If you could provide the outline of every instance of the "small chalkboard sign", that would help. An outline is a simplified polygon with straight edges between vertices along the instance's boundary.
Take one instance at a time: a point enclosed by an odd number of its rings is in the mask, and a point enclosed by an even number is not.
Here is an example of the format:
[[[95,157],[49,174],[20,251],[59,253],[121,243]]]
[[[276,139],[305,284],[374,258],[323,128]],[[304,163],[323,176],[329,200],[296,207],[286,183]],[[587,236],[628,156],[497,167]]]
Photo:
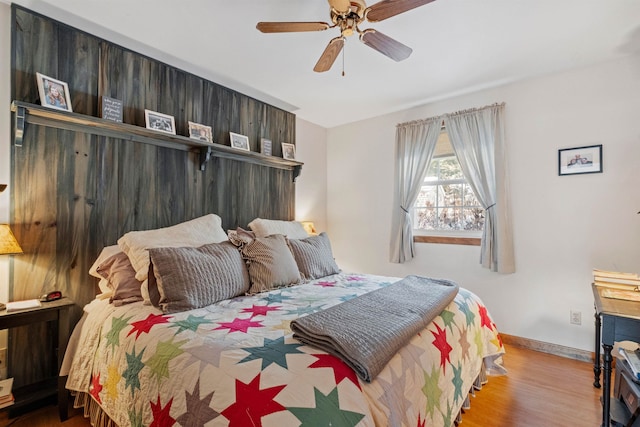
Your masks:
[[[123,122],[123,104],[121,100],[116,99],[106,96],[101,96],[101,106],[102,118],[105,119],[117,122]]]
[[[267,155],[271,156],[272,154],[272,141],[268,139],[264,138],[261,138],[261,153]]]

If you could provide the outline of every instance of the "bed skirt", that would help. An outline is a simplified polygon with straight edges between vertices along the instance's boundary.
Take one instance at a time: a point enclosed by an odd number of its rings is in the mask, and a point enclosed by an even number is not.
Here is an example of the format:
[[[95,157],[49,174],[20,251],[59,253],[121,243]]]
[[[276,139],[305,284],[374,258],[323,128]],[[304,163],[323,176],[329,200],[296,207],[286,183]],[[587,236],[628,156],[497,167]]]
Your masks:
[[[89,419],[92,427],[118,427],[102,409],[90,394],[82,392],[71,392],[75,395],[74,404],[74,408],[83,408],[83,416]],[[482,386],[488,382],[487,371],[486,373],[485,363],[482,363],[480,371],[467,395],[463,404],[454,421],[456,427],[462,420],[462,416],[464,412],[470,409],[470,397],[475,396],[475,392],[481,390]]]

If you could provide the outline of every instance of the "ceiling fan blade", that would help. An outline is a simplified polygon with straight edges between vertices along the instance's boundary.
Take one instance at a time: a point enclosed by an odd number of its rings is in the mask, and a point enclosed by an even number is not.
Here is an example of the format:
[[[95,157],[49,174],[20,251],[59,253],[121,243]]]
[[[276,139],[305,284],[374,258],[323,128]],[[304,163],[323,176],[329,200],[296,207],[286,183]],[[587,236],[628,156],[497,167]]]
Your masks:
[[[322,22],[260,22],[255,26],[258,30],[264,33],[296,32],[321,31],[331,28],[329,24]]]
[[[396,61],[401,61],[408,58],[412,54],[412,49],[405,45],[373,29],[366,29],[360,36],[360,40],[368,46]]]
[[[383,0],[368,8],[365,14],[366,19],[371,22],[377,22],[394,16],[435,1],[436,0]]]
[[[338,12],[347,13],[350,9],[350,0],[328,0],[329,5]]]
[[[329,70],[332,66],[344,45],[344,39],[341,37],[336,37],[330,41],[315,66],[314,69],[315,72],[324,72]]]

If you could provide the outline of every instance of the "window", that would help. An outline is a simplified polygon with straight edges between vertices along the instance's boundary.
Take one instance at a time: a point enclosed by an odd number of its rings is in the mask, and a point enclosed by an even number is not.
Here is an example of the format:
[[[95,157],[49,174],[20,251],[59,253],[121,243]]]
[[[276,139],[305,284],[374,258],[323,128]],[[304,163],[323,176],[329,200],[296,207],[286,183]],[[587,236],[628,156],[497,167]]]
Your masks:
[[[438,231],[448,232],[452,231],[465,232],[481,232],[484,224],[484,210],[478,201],[473,191],[464,176],[445,129],[443,128],[439,138],[421,190],[413,207],[413,219],[414,229],[427,232]]]

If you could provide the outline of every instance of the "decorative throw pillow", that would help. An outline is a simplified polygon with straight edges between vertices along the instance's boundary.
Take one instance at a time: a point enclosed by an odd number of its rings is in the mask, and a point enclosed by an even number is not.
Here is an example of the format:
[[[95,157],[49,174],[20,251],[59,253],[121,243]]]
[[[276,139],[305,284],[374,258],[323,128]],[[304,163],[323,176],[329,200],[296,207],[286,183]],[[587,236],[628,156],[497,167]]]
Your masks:
[[[257,218],[247,225],[255,233],[257,237],[263,237],[274,234],[281,234],[290,239],[300,239],[308,237],[309,235],[304,228],[301,222],[295,221],[272,220]]]
[[[263,237],[257,237],[250,242],[243,245],[240,250],[247,265],[251,286],[248,293],[251,294],[268,291],[279,288],[299,284],[301,280],[295,260],[284,236],[280,234],[276,234]]]
[[[194,309],[210,305],[216,302],[244,294],[249,290],[249,276],[243,260],[237,248],[229,242],[223,242],[204,245],[197,248],[190,247],[170,248],[149,248],[151,263],[160,296],[159,305],[163,312],[170,313]]]
[[[132,231],[127,233],[118,240],[118,245],[129,257],[136,272],[136,278],[141,282],[147,279],[149,268],[149,248],[168,247],[198,247],[205,244],[221,242],[227,240],[227,236],[221,226],[221,218],[213,213],[169,227],[143,231]]]
[[[289,239],[290,246],[302,278],[306,280],[310,280],[338,273],[340,270],[334,259],[329,239],[326,233],[323,232],[316,236],[312,236],[304,239]]]
[[[125,253],[121,251],[108,258],[99,265],[96,270],[98,274],[108,281],[108,285],[112,292],[110,302],[117,306],[142,300],[141,289],[141,283],[135,277],[135,271],[132,266],[129,259]]]
[[[227,234],[228,234],[229,241],[239,248],[240,248],[246,244],[251,243],[256,237],[255,232],[246,230],[240,227],[235,230],[229,230]]]

